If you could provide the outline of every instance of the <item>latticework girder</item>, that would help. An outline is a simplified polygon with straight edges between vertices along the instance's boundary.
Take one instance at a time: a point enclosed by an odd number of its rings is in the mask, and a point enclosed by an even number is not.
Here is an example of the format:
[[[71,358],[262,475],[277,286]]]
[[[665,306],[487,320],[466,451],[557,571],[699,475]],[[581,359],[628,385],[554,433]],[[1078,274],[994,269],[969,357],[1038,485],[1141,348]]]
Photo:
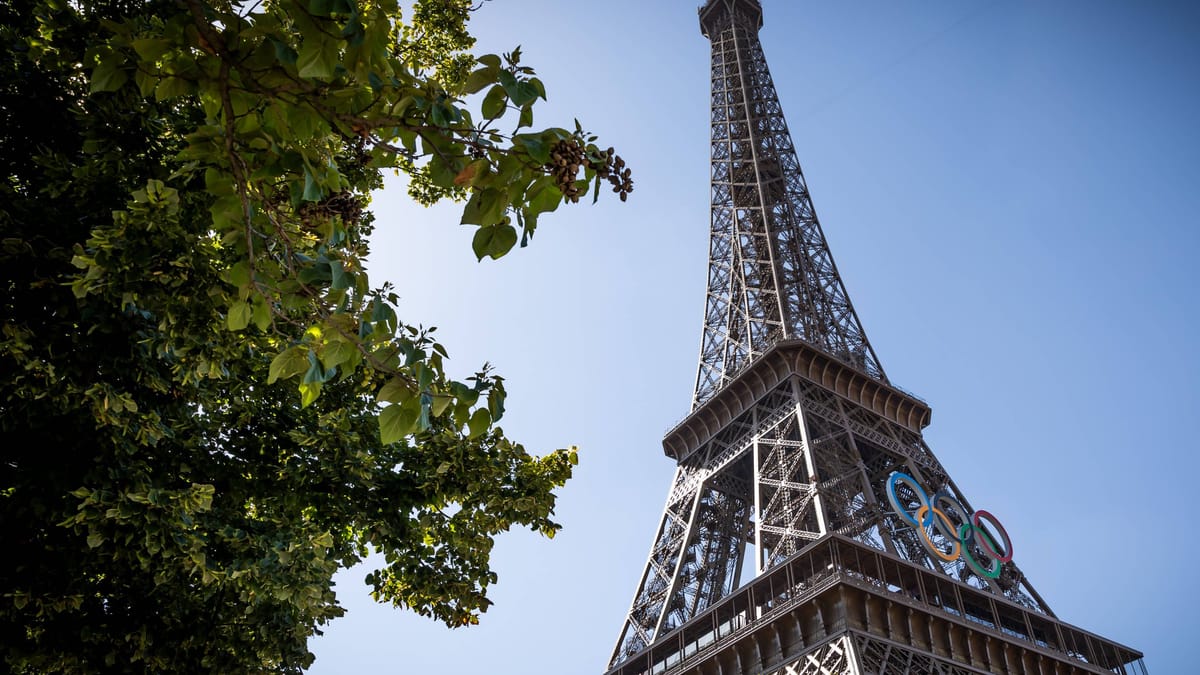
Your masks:
[[[890,385],[851,305],[817,220],[757,36],[762,16],[759,0],[709,0],[701,10],[701,27],[712,42],[712,206],[709,271],[700,364],[691,414],[666,436],[663,449],[678,463],[651,551],[610,662],[610,675],[805,675],[851,673],[1144,673],[1137,652],[1060,623],[1012,560],[1012,546],[995,516],[973,509],[921,437],[932,413],[924,402]]]
[[[939,488],[969,509],[971,504],[957,489],[918,434],[880,413],[852,403],[812,380],[792,374],[760,397],[680,462],[643,577],[613,657],[613,665],[649,646],[654,640],[689,621],[737,588],[746,551],[754,551],[754,571],[758,575],[786,561],[830,532],[843,535],[1047,615],[1054,616],[1014,563],[1004,563],[997,578],[986,577],[959,559],[949,561],[933,554],[924,537],[942,551],[955,545],[931,527],[923,534],[906,523],[890,506],[886,492],[887,477],[896,471],[915,476],[932,490]],[[711,406],[730,407],[726,391],[697,414],[709,413]],[[916,510],[915,495],[900,487],[897,498]],[[773,355],[789,349],[811,350],[805,343],[794,342],[775,347]],[[751,377],[771,364],[759,363],[749,369]]]
[[[754,358],[780,339],[803,339],[877,379],[887,381],[882,368],[869,343],[840,278],[820,226],[757,35],[762,12],[755,0],[714,0],[703,9],[702,25],[712,44],[711,147],[711,228],[708,288],[694,406],[700,405]]]

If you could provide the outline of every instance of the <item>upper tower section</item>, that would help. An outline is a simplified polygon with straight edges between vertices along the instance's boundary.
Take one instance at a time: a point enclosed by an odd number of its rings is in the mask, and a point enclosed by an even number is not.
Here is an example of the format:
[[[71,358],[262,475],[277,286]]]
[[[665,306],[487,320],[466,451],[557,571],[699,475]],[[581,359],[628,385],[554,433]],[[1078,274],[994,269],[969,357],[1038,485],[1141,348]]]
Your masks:
[[[711,217],[709,270],[703,334],[693,408],[700,406],[754,360],[782,340],[800,339],[878,381],[888,381],[852,306],[823,235],[758,38],[764,15],[759,0],[710,0],[698,11],[702,33],[711,40]]]
[[[759,0],[708,0],[704,6],[699,8],[701,31],[704,36],[712,39],[712,34],[720,32],[729,22],[729,15],[736,12],[747,18],[757,29],[762,27],[762,9]]]

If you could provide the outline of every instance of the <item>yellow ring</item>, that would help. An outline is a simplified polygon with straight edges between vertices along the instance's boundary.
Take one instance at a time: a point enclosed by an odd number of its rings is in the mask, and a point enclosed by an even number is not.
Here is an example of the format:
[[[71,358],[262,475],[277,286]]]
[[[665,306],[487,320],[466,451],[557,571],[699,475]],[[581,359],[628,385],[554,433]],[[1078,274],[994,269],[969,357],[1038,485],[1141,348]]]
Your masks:
[[[926,545],[927,549],[936,554],[938,557],[947,562],[953,562],[958,559],[961,553],[961,545],[957,540],[953,540],[953,553],[949,555],[942,552],[932,541],[929,534],[924,526],[917,528],[921,533]],[[952,526],[953,524],[945,513],[938,508],[927,505],[922,505],[915,514],[918,521],[923,523],[926,515],[932,510],[933,514],[941,518],[943,523]]]

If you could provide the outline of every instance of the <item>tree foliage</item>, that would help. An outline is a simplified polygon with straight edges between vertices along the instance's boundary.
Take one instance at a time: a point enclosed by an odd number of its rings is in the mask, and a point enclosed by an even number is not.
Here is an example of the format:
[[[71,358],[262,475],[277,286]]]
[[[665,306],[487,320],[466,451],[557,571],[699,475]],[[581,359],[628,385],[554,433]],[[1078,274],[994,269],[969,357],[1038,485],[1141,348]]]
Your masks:
[[[503,380],[486,369],[457,380],[445,370],[446,351],[430,334],[398,319],[392,288],[371,286],[364,264],[373,225],[368,199],[386,169],[408,173],[413,197],[427,204],[447,197],[464,200],[462,223],[477,227],[472,247],[479,258],[499,258],[534,235],[541,216],[607,185],[623,199],[633,187],[623,162],[580,128],[535,130],[532,110],[546,90],[518,54],[471,56],[467,1],[417,0],[407,23],[390,0],[78,0],[13,0],[0,7],[0,157],[5,175],[0,187],[0,432],[0,526],[7,548],[0,570],[0,643],[7,668],[15,672],[195,671],[297,672],[311,662],[306,640],[341,612],[330,587],[332,574],[377,549],[387,563],[367,577],[374,596],[454,625],[476,623],[496,577],[488,563],[493,537],[517,524],[554,536],[554,490],[572,474],[573,449],[533,457],[497,427],[505,406]]]

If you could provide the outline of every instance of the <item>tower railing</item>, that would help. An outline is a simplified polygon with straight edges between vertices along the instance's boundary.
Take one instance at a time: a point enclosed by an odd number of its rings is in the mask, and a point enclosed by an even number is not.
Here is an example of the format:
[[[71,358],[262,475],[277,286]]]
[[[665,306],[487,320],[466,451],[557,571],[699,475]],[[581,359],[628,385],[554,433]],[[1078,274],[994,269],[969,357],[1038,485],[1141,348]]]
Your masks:
[[[609,670],[605,675],[680,675],[693,672],[729,645],[806,606],[813,606],[820,597],[841,585],[851,586],[912,611],[929,612],[934,620],[951,625],[965,625],[1031,653],[1083,673],[1147,674],[1140,652],[1095,634],[1045,616],[909,562],[840,535],[830,535],[815,542],[710,607],[707,611],[659,638],[649,648]],[[776,655],[765,654],[761,672],[771,672],[806,652],[803,648],[791,654],[781,645]],[[861,623],[851,616],[834,617],[843,627],[877,639],[884,626]]]

